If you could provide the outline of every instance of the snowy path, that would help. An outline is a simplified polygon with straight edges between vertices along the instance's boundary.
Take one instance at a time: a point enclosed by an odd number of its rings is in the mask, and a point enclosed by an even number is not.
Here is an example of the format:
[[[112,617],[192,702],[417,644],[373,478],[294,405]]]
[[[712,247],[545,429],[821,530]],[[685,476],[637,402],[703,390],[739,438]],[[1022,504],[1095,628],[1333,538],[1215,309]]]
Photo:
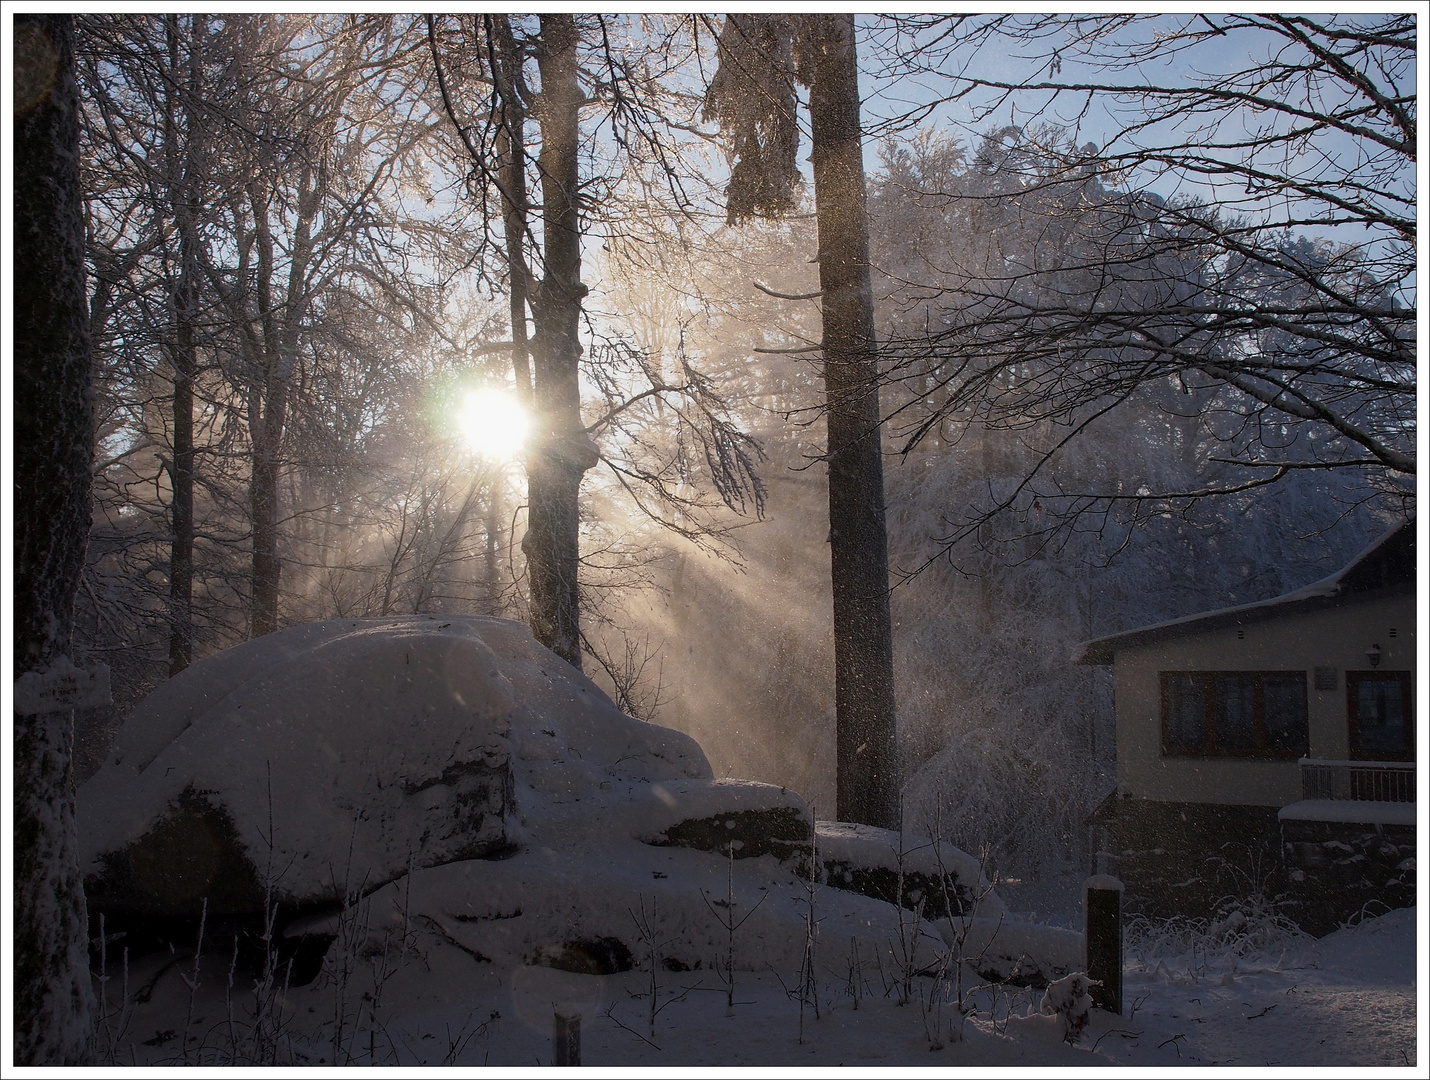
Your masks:
[[[1162,962],[1150,972],[1129,970],[1124,995],[1130,1017],[1121,1024],[1100,1017],[1098,1035],[1115,1030],[1143,1032],[1136,1040],[1117,1034],[1105,1034],[1099,1048],[1115,1059],[1138,1064],[1196,1064],[1256,1066],[1405,1066],[1415,1062],[1417,981],[1416,909],[1404,909],[1322,939],[1238,963],[1227,957],[1195,967],[1184,958],[1180,964]]]
[[[1137,1065],[1344,1066],[1405,1066],[1415,1061],[1415,984],[1368,986],[1311,969],[1280,971],[1256,971],[1202,980],[1128,981],[1129,1005],[1144,1000],[1132,1018],[1099,1017],[1094,1024],[1094,1039],[1103,1034],[1098,1049],[1115,1060]],[[1116,1033],[1128,1030],[1142,1033],[1135,1040]]]

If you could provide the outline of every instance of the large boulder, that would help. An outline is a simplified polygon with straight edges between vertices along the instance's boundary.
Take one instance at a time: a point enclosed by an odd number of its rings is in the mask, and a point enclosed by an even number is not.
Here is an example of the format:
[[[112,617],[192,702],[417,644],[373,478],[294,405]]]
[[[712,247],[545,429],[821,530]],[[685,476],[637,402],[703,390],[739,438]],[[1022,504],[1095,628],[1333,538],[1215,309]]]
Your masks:
[[[125,722],[102,769],[79,790],[77,817],[91,909],[132,935],[128,944],[190,942],[202,910],[210,933],[232,929],[255,963],[273,946],[266,919],[278,904],[277,949],[295,984],[314,977],[335,938],[379,948],[396,933],[424,932],[513,972],[554,968],[597,975],[657,961],[671,970],[773,967],[796,974],[817,937],[821,978],[860,968],[918,971],[954,955],[988,978],[1047,979],[1066,969],[1081,937],[1013,924],[969,855],[866,826],[814,822],[805,801],[789,789],[740,780],[715,780],[700,747],[688,736],[624,716],[597,687],[513,622],[475,617],[417,617],[314,623],[266,636],[200,662],[162,686]]]
[[[300,909],[340,904],[347,896],[371,891],[413,868],[506,855],[530,834],[524,819],[625,786],[711,777],[708,762],[693,739],[623,715],[595,685],[539,644],[520,623],[476,617],[415,617],[311,623],[256,639],[195,664],[148,697],[122,726],[106,763],[79,791],[77,815],[91,907],[115,914],[193,917],[207,900],[209,914],[261,915],[269,902]]]

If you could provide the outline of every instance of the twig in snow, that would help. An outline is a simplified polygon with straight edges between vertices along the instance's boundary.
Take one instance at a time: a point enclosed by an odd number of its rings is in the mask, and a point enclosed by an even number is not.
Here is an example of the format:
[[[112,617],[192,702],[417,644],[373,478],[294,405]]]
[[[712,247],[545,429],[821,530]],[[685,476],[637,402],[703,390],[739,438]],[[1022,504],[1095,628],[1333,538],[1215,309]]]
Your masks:
[[[642,1041],[661,1052],[661,1047],[642,1034],[615,1017],[613,1013],[614,1006],[608,1006],[604,1011],[603,1015],[614,1023],[620,1028],[634,1035]]]
[[[1115,1034],[1124,1038],[1135,1039],[1140,1038],[1140,1032],[1136,1032],[1126,1029],[1110,1029],[1099,1035],[1092,1045],[1091,1050],[1096,1051],[1097,1047],[1101,1040],[1109,1035]]]

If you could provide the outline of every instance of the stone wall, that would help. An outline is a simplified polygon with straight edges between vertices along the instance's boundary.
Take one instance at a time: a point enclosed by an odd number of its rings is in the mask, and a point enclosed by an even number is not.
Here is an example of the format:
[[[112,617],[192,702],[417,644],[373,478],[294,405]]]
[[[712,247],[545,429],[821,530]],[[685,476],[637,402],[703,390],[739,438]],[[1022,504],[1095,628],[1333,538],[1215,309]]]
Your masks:
[[[1214,919],[1230,900],[1252,897],[1272,902],[1276,909],[1313,936],[1322,936],[1353,919],[1415,904],[1415,827],[1408,825],[1290,820],[1279,822],[1276,807],[1162,802],[1111,795],[1093,813],[1089,823],[1106,830],[1116,873],[1125,884],[1124,912],[1130,916]]]
[[[1386,910],[1416,905],[1416,829],[1410,825],[1288,820],[1281,822],[1282,854],[1287,868],[1289,913],[1306,932],[1322,937],[1350,919],[1381,914]]]

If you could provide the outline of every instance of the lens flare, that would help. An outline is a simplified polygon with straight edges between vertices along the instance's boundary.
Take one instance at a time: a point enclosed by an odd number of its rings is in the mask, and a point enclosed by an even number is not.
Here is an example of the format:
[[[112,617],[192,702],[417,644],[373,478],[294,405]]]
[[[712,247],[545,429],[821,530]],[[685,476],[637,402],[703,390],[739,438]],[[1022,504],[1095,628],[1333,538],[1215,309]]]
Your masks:
[[[468,445],[474,452],[489,459],[506,460],[516,457],[522,452],[527,434],[529,421],[525,412],[511,396],[499,391],[484,389],[469,392],[463,399],[457,414],[457,425]]]

